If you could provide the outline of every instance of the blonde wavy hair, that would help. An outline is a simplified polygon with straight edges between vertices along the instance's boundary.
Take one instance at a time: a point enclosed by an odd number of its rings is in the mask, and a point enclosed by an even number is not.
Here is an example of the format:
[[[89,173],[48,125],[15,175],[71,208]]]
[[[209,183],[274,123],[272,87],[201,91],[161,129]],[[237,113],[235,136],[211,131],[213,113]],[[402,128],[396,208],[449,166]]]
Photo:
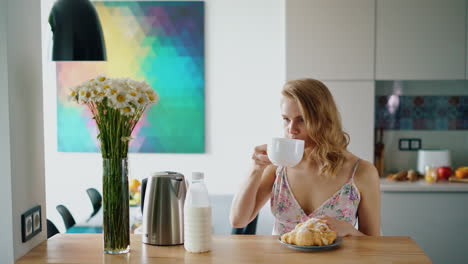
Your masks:
[[[312,158],[318,162],[320,167],[319,173],[326,175],[331,175],[336,176],[339,170],[343,166],[345,159],[343,151],[347,148],[350,139],[348,134],[342,130],[341,118],[332,95],[328,88],[320,81],[313,79],[300,79],[289,81],[283,86],[282,95],[296,101],[304,120],[308,135],[312,143],[312,147],[306,152],[307,158]]]

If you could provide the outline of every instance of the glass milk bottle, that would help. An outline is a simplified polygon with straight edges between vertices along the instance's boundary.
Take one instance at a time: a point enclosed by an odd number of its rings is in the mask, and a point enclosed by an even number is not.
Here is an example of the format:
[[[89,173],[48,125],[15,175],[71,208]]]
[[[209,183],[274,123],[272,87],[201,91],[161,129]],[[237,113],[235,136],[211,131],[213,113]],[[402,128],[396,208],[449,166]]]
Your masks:
[[[197,253],[206,252],[211,250],[211,242],[212,238],[211,229],[211,207],[207,189],[204,183],[204,174],[200,172],[192,172],[192,180],[187,192],[187,194],[184,205],[184,247],[188,252]]]

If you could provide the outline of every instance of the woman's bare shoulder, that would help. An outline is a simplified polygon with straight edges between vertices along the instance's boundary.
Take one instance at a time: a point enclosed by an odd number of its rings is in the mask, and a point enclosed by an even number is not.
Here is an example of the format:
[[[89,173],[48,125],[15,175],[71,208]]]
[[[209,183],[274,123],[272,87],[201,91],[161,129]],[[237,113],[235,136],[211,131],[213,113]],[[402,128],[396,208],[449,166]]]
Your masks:
[[[354,178],[355,181],[358,186],[358,187],[363,186],[374,186],[379,183],[379,176],[377,170],[373,164],[363,159],[361,159],[355,155],[351,153],[349,153],[348,159],[353,160],[355,164],[355,162],[359,159],[359,164],[355,173]]]
[[[270,165],[268,165],[265,169],[263,173],[263,175],[268,177],[275,176],[277,172],[279,167],[276,166],[272,164]]]
[[[356,171],[356,175],[358,175],[362,177],[372,177],[370,178],[377,177],[378,179],[378,174],[377,170],[373,164],[365,160],[362,160],[362,158],[359,162],[358,171]]]

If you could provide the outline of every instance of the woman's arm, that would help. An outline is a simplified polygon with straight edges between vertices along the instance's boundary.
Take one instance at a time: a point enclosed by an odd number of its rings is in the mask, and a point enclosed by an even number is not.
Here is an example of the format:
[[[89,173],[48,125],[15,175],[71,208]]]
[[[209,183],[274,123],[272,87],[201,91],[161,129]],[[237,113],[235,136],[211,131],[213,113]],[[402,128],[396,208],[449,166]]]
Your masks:
[[[230,221],[232,226],[238,228],[244,227],[250,223],[254,219],[261,208],[267,202],[270,197],[275,178],[276,167],[271,164],[266,155],[266,145],[255,147],[255,152],[252,158],[254,161],[254,165],[249,176],[233,200],[230,213]]]
[[[355,175],[356,179],[356,183],[361,193],[361,199],[358,210],[359,231],[364,235],[375,236],[380,236],[381,220],[381,209],[380,186],[380,180],[376,168],[368,162],[362,161],[363,166],[359,168]]]

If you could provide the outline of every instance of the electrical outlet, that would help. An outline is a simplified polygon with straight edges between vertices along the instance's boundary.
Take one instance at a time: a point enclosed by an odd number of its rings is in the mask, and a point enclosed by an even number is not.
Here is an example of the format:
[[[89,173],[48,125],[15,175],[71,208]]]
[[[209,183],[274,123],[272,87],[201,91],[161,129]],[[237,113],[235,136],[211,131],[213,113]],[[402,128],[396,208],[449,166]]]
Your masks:
[[[37,206],[32,208],[27,211],[21,215],[22,242],[24,243],[42,231],[41,207],[40,205],[39,205]]]
[[[401,151],[405,151],[410,150],[410,139],[404,138],[400,138],[399,141],[399,150]]]
[[[421,139],[417,138],[400,138],[399,141],[399,150],[402,151],[414,151],[418,150],[422,148],[422,143]]]
[[[417,138],[412,138],[414,139],[410,139],[410,150],[418,150],[422,148],[422,144],[421,139]]]

